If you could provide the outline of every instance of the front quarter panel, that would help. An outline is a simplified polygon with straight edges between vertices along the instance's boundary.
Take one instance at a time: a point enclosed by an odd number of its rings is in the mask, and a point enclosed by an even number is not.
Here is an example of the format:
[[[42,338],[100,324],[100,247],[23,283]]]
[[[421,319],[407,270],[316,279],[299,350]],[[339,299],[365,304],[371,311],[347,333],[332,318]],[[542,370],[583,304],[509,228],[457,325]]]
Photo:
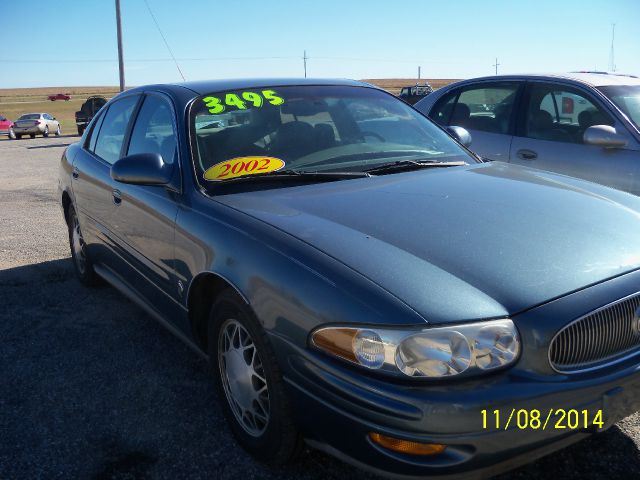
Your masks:
[[[309,332],[320,325],[329,323],[402,324],[424,324],[424,319],[402,302],[354,271],[292,236],[264,223],[197,193],[193,197],[193,204],[179,210],[176,228],[176,269],[179,280],[188,288],[193,279],[202,272],[212,272],[227,280],[244,296],[267,332],[284,338],[301,347],[306,345]]]

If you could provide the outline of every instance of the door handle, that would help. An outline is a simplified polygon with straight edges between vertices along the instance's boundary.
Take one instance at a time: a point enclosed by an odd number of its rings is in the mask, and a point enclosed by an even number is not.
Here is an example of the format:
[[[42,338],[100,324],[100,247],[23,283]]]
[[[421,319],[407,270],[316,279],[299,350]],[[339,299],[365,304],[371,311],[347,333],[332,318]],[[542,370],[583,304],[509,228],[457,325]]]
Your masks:
[[[80,172],[78,168],[76,167],[74,167],[72,171],[72,177],[76,179],[79,177]]]
[[[119,205],[120,205],[122,201],[121,194],[120,190],[116,189],[113,189],[112,193],[113,199],[114,204]]]
[[[522,150],[518,150],[516,154],[518,158],[525,160],[533,160],[537,158],[538,154],[534,151],[526,149],[520,149]]]

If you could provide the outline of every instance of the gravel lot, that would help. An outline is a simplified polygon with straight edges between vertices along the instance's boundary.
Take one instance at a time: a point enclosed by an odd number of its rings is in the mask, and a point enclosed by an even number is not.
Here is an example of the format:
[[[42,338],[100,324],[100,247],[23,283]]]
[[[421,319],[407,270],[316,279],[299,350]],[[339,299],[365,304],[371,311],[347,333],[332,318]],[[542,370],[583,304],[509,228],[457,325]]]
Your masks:
[[[217,407],[217,399],[209,383],[205,363],[146,314],[109,287],[88,290],[75,281],[69,258],[65,227],[56,197],[58,162],[65,146],[77,140],[76,136],[18,141],[0,140],[0,388],[0,479],[67,478],[215,478],[306,479],[363,478],[363,473],[321,453],[309,450],[291,467],[273,470],[253,461],[234,442]],[[562,478],[567,479],[640,478],[640,414],[634,414],[606,432],[499,478],[502,479]]]

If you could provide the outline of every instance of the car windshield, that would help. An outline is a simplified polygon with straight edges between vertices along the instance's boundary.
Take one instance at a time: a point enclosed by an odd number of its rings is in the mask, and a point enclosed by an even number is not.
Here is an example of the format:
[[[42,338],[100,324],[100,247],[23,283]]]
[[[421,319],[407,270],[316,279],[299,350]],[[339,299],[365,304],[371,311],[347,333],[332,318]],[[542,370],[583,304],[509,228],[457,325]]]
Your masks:
[[[20,117],[19,120],[31,120],[38,119],[40,118],[40,114],[25,114]]]
[[[200,180],[215,181],[247,174],[264,174],[279,170],[302,172],[362,172],[383,164],[398,162],[456,162],[475,163],[475,159],[432,122],[412,108],[388,93],[372,88],[344,86],[289,86],[258,88],[218,92],[198,98],[191,109],[191,128],[195,167]]]
[[[604,86],[599,88],[617,107],[625,113],[630,120],[634,123],[636,127],[640,129],[640,85],[635,85],[631,86]]]

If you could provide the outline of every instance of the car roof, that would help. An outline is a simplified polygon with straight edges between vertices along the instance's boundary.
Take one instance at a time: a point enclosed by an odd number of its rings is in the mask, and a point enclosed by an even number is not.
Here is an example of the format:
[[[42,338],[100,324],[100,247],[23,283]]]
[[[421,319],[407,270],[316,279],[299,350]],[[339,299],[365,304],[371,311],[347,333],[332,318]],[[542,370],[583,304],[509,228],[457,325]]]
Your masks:
[[[526,79],[569,80],[595,87],[613,85],[640,85],[640,78],[635,76],[609,72],[599,72],[583,71],[581,72],[555,73],[514,74],[479,77],[461,81],[461,83],[483,80],[519,80]]]
[[[169,90],[173,88],[180,87],[193,91],[196,95],[202,95],[212,92],[228,90],[236,90],[250,88],[315,85],[328,86],[334,85],[339,86],[358,86],[378,89],[380,88],[368,83],[354,80],[346,79],[308,78],[248,78],[246,79],[231,79],[207,80],[168,84],[149,85],[127,90],[129,92],[140,90],[146,90],[154,88]]]

